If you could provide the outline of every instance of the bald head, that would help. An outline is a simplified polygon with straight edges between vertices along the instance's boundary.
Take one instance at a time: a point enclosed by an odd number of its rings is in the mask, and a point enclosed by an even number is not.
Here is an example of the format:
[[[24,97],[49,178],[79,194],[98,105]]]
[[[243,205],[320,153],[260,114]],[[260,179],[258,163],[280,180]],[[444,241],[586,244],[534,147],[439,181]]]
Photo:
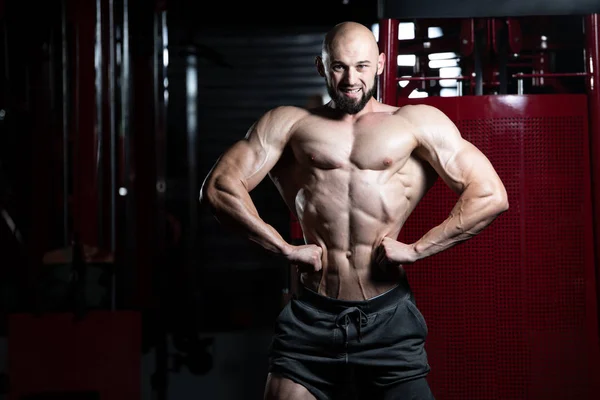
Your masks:
[[[379,51],[376,39],[370,29],[360,23],[352,22],[343,22],[334,26],[325,36],[322,47],[322,57],[327,58],[338,51],[336,50],[354,48],[358,51],[360,49],[367,52],[376,57]]]
[[[330,105],[348,114],[357,114],[370,102],[376,92],[376,79],[383,71],[385,59],[385,55],[379,52],[377,41],[371,30],[361,24],[354,22],[343,22],[333,27],[331,31],[326,34],[323,43],[321,56],[315,59],[319,74],[325,78],[328,92],[332,100]]]

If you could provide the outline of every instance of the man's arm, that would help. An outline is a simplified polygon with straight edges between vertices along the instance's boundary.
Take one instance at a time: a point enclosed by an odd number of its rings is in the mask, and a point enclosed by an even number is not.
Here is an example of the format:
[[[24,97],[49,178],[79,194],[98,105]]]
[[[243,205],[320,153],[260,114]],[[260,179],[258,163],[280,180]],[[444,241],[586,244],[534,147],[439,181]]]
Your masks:
[[[416,126],[418,146],[415,153],[429,162],[446,184],[460,196],[447,219],[430,230],[411,246],[414,253],[415,261],[441,252],[478,234],[509,207],[506,189],[492,165],[486,156],[472,144],[465,140],[451,120],[439,110],[428,106],[413,106],[406,109],[406,117]]]
[[[302,270],[317,271],[322,268],[322,249],[315,244],[296,246],[287,243],[273,227],[261,219],[249,194],[265,177],[278,161],[288,141],[293,129],[293,125],[303,116],[304,111],[293,107],[279,107],[266,113],[251,127],[246,137],[233,145],[220,157],[205,179],[200,192],[200,202],[207,205],[218,220],[227,227],[239,233],[274,254],[282,256]]]
[[[291,247],[273,227],[261,219],[249,193],[261,182],[276,163],[287,143],[293,125],[298,118],[298,110],[281,106],[267,112],[250,128],[245,138],[237,142],[222,154],[205,179],[200,192],[200,202],[207,205],[218,220],[228,228],[240,233],[274,254],[286,256],[291,252]]]

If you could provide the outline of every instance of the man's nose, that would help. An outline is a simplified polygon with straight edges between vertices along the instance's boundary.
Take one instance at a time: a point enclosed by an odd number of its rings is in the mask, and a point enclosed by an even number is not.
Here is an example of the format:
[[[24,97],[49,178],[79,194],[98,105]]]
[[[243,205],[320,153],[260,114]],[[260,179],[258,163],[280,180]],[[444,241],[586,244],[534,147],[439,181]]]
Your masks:
[[[354,69],[350,68],[346,71],[345,77],[346,83],[350,85],[352,85],[358,82],[358,73]]]

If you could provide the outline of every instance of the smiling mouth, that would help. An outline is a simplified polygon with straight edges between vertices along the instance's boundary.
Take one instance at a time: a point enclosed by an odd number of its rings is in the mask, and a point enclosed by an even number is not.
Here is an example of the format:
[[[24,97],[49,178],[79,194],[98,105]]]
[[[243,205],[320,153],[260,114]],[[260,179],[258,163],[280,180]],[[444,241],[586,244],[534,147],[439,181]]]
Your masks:
[[[355,94],[359,92],[360,92],[361,89],[359,88],[355,88],[357,89],[344,89],[342,90],[344,93]]]

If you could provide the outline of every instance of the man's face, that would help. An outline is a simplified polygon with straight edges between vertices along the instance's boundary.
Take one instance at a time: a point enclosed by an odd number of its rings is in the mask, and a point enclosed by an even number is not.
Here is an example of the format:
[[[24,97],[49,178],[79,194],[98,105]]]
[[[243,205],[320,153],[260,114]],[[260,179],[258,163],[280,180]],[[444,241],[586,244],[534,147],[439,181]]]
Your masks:
[[[380,72],[381,59],[373,48],[358,41],[344,41],[337,44],[323,60],[324,72],[326,79],[328,94],[334,102],[336,108],[348,114],[355,114],[361,111],[375,94],[377,86],[377,77]]]
[[[362,110],[371,98],[375,95],[376,87],[376,81],[373,77],[371,87],[367,90],[363,90],[366,88],[365,84],[360,88],[358,88],[354,85],[340,85],[336,86],[334,81],[327,80],[327,91],[331,99],[335,102],[336,108],[343,112],[351,115],[356,114]]]

